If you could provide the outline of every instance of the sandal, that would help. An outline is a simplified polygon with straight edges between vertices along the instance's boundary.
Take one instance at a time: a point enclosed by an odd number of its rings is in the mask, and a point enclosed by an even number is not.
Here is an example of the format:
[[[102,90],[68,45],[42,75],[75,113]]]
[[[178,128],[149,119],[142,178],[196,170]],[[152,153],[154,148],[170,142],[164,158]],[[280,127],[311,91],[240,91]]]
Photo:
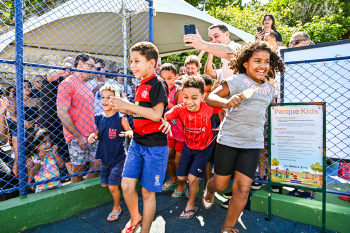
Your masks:
[[[239,230],[229,227],[228,227],[224,229],[222,227],[221,233],[239,233]]]
[[[350,201],[350,196],[343,195],[339,195],[339,198],[345,201],[349,201],[348,202]]]
[[[168,182],[169,181],[165,182],[162,188],[162,191],[168,191],[169,190],[178,184],[178,181],[172,184],[168,184]]]
[[[129,221],[125,226],[125,227],[122,231],[121,233],[135,233],[141,225],[142,217],[141,217],[140,221],[136,224],[132,226],[128,226],[131,224],[131,218]]]
[[[113,214],[112,213],[112,212],[108,215],[107,222],[111,222],[115,221],[119,219],[119,215],[120,215],[122,210],[120,209],[119,213]],[[118,218],[112,220],[108,220],[108,218],[110,219],[115,216],[118,216]]]
[[[198,210],[198,207],[194,207],[194,209],[192,210],[186,210],[186,207],[183,212],[185,214],[193,212],[193,214],[188,216],[181,216],[180,214],[179,218],[182,219],[186,219],[184,220],[191,219],[193,217]]]
[[[206,209],[210,209],[212,206],[214,201],[214,197],[215,193],[210,193],[208,190],[208,188],[209,180],[205,189],[203,193],[202,200],[203,207]]]
[[[185,193],[187,189],[187,185],[183,191],[177,192],[176,190],[172,193],[175,194],[179,194],[181,195],[177,195],[175,196],[171,195],[172,198],[178,198],[182,196],[184,193],[185,195]]]

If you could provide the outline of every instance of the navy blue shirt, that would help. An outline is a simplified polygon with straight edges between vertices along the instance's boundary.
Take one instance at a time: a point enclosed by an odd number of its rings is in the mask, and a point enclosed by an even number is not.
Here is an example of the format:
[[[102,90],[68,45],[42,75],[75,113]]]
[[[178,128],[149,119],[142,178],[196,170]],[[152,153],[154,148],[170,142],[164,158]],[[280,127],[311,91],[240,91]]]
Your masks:
[[[99,141],[96,154],[96,159],[100,159],[103,160],[109,164],[114,164],[125,160],[124,141],[124,137],[119,137],[120,132],[124,131],[122,126],[122,122],[123,114],[116,112],[113,116],[109,117],[105,117],[105,112],[102,112],[95,115],[95,123],[99,132]]]

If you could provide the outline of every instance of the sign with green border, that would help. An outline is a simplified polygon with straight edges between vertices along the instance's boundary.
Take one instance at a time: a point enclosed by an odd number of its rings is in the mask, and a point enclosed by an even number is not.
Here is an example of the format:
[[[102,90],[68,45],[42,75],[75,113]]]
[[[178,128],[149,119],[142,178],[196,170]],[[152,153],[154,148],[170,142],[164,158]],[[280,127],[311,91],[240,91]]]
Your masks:
[[[313,103],[281,103],[271,104],[268,109],[269,135],[269,178],[268,189],[269,191],[268,220],[272,220],[271,211],[271,185],[284,186],[323,193],[322,230],[325,231],[326,175],[326,103],[322,102],[315,102]]]

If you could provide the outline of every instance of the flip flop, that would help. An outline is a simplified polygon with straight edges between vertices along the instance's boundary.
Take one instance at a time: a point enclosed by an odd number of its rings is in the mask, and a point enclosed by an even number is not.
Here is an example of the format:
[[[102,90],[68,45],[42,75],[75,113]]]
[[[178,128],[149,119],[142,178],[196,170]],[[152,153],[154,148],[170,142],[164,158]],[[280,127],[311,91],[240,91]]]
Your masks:
[[[177,192],[176,189],[173,193],[177,194],[181,194],[177,196],[173,196],[173,195],[170,197],[174,198],[178,198],[182,196],[184,193],[185,195],[185,193],[187,189],[187,185],[184,190],[180,192]]]
[[[121,212],[114,214],[112,214],[112,211],[108,216],[110,219],[115,216],[119,216],[120,215],[122,210],[119,211]],[[113,222],[118,220],[120,218],[118,217],[117,219],[111,220],[107,220],[107,222]]]
[[[184,220],[191,219],[193,217],[198,210],[198,207],[194,207],[194,209],[192,210],[186,210],[186,207],[183,212],[185,213],[183,214],[186,214],[192,212],[193,212],[193,214],[189,216],[181,216],[180,214],[179,218],[182,219],[186,219]]]
[[[136,224],[132,226],[128,226],[131,224],[131,218],[129,221],[125,226],[125,227],[122,231],[122,233],[132,233],[136,232],[141,225],[142,220],[142,216],[140,220],[140,221]]]
[[[172,183],[174,184],[169,184],[167,183],[168,181],[164,183],[164,186],[167,188],[163,189],[165,188],[162,188],[162,191],[167,191],[174,187],[174,186],[178,184],[178,182]]]

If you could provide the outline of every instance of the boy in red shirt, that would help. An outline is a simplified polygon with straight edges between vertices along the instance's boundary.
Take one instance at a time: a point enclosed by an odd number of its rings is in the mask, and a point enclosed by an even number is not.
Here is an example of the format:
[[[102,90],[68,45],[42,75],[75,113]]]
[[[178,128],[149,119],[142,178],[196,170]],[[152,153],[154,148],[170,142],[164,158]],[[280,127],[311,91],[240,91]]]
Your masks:
[[[133,114],[134,130],[134,137],[130,145],[128,153],[124,165],[121,184],[125,201],[129,210],[131,219],[127,224],[122,232],[127,233],[136,232],[140,225],[142,219],[142,227],[141,232],[145,233],[150,231],[156,208],[156,201],[155,192],[162,192],[162,182],[165,178],[165,174],[168,158],[168,148],[167,135],[160,128],[164,126],[162,118],[168,103],[167,97],[168,93],[167,85],[164,80],[157,76],[155,72],[155,68],[158,58],[158,49],[151,42],[140,42],[130,47],[130,68],[134,75],[138,79],[142,79],[136,90],[135,104],[129,102],[125,99],[117,97],[111,97],[110,102],[114,110],[124,110],[126,113]],[[139,180],[142,186],[143,208],[143,217],[139,214],[138,197],[136,189],[137,180]]]
[[[187,179],[189,183],[189,199],[184,210],[180,215],[180,219],[188,219],[192,218],[198,209],[195,205],[195,200],[199,187],[199,179],[204,177],[207,163],[212,150],[212,142],[213,136],[210,119],[213,113],[213,109],[204,103],[204,90],[205,84],[203,79],[198,76],[190,76],[184,81],[183,88],[183,103],[175,106],[168,112],[165,115],[166,120],[172,120],[178,118],[182,123],[185,135],[185,145],[183,149],[178,169],[178,180],[185,182]]]

